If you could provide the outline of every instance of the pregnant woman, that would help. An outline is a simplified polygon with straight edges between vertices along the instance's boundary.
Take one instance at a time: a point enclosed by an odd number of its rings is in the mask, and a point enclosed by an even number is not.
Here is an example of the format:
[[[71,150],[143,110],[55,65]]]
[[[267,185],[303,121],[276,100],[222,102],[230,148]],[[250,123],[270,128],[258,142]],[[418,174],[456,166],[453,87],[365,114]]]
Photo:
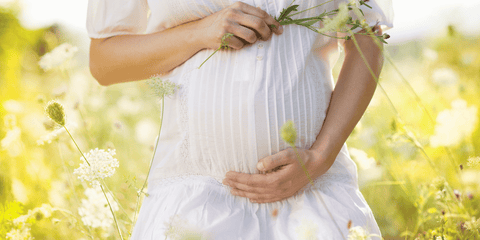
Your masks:
[[[149,179],[148,194],[144,200],[132,236],[134,240],[163,239],[178,218],[182,224],[175,229],[190,226],[197,228],[211,239],[298,239],[301,234],[310,234],[311,239],[346,239],[348,232],[347,225],[362,227],[372,234],[381,234],[371,210],[358,188],[356,165],[349,156],[345,141],[363,114],[373,95],[376,85],[352,40],[341,40],[316,33],[302,26],[292,25],[281,26],[270,15],[276,16],[291,4],[290,0],[89,0],[87,28],[91,40],[90,67],[92,75],[103,85],[146,79],[155,75],[173,82],[181,86],[173,96],[165,99],[165,118]],[[392,27],[392,11],[391,0],[371,0],[367,2],[373,8],[361,7],[370,26]],[[311,186],[292,149],[282,140],[279,132],[282,125],[291,119],[298,129],[296,146],[316,187]],[[369,36],[356,35],[360,47],[375,74],[379,76],[383,62],[381,50]],[[336,0],[297,15],[298,18],[312,17],[336,8],[345,0]],[[339,55],[339,45],[345,50],[345,60],[335,87],[331,70]],[[218,51],[199,69],[200,64],[219,47],[224,33],[234,33],[228,41],[230,49]],[[297,0],[301,10],[323,4],[326,0]],[[313,26],[321,27],[320,21]]]

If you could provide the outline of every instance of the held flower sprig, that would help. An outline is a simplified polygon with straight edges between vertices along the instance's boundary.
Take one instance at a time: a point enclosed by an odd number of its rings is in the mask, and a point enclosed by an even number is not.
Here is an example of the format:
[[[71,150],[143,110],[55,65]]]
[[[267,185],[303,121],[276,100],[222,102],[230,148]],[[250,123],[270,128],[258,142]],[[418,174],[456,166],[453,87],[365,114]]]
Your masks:
[[[357,0],[352,0],[348,3],[340,3],[339,8],[329,11],[325,11],[318,16],[296,19],[292,19],[293,16],[307,11],[331,2],[334,0],[328,1],[307,9],[297,12],[299,5],[291,5],[297,0],[293,0],[289,6],[281,11],[278,17],[272,16],[281,25],[286,25],[295,24],[306,27],[311,30],[322,35],[333,38],[349,40],[352,36],[339,37],[326,34],[326,32],[334,32],[349,33],[357,28],[366,29],[369,27],[364,18],[364,12],[358,7],[363,5],[371,9],[373,8],[365,2],[369,0],[360,0],[357,5]],[[222,38],[220,47],[211,54],[198,68],[198,69],[211,57],[219,50],[223,48],[229,49],[228,44],[225,40],[235,35],[231,33],[226,33]],[[373,35],[379,40],[384,43],[388,43],[384,40],[389,38],[389,34],[385,34],[381,35]],[[361,20],[357,19],[355,20],[349,15],[349,11],[353,11]],[[325,25],[321,28],[312,27],[314,26],[312,25],[320,21]],[[367,35],[371,35],[368,30],[367,32],[359,32],[354,34]],[[277,28],[272,23],[271,28]],[[335,15],[332,19],[329,17]]]
[[[229,49],[229,48],[228,44],[227,39],[235,35],[231,33],[226,33],[222,38],[220,47],[213,52],[198,68],[198,69],[211,57],[219,50],[223,48],[225,49]]]

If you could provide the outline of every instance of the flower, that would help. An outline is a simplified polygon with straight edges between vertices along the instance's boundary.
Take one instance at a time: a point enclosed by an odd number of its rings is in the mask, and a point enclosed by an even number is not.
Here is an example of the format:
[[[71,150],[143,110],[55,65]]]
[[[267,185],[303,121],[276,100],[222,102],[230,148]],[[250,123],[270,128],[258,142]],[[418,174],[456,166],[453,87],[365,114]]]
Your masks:
[[[26,228],[18,229],[13,229],[6,234],[6,239],[19,240],[29,240],[33,239],[30,232],[30,228],[24,227]]]
[[[327,32],[336,31],[345,27],[347,22],[350,17],[348,7],[346,3],[340,3],[339,6],[339,10],[335,17],[331,19],[327,17],[326,18],[323,22],[324,24],[322,28],[316,30],[320,33],[324,33]]]
[[[468,137],[472,134],[475,129],[477,120],[477,109],[475,106],[467,107],[467,102],[461,99],[457,99],[451,103],[452,109],[448,109],[440,112],[436,119],[435,134],[430,137],[430,142],[432,147],[445,146],[452,146],[456,145],[461,142],[464,138]]]
[[[175,215],[170,218],[170,222],[163,223],[167,226],[167,230],[165,231],[165,235],[168,239],[177,240],[199,240],[212,239],[207,232],[203,232],[197,227],[193,226],[189,224],[188,220],[182,218],[178,215]]]
[[[153,76],[147,82],[147,83],[158,97],[162,98],[171,96],[176,92],[174,91],[180,87],[176,84],[167,79],[168,80],[163,80],[159,77]]]
[[[295,144],[297,136],[296,129],[293,121],[289,120],[282,126],[280,130],[281,132],[281,136],[284,141],[293,147]]]
[[[65,125],[65,113],[63,105],[54,100],[53,100],[51,101],[50,101],[45,109],[46,112],[49,118],[50,118],[55,122],[60,125],[63,126]]]
[[[306,219],[302,219],[300,225],[296,227],[295,231],[297,234],[297,238],[295,239],[306,240],[317,240],[318,238],[318,225],[313,222]]]
[[[433,71],[432,75],[432,79],[434,83],[440,86],[447,86],[452,85],[457,83],[459,78],[457,73],[453,70],[449,68],[438,68]]]
[[[58,46],[50,52],[42,56],[39,62],[40,67],[46,71],[58,66],[59,66],[68,60],[72,58],[74,54],[78,51],[78,48],[67,43],[65,43]]]
[[[468,160],[467,166],[468,164],[468,166],[473,168],[474,167],[479,167],[480,165],[480,157],[470,157]]]
[[[103,228],[105,229],[113,226],[114,219],[109,206],[107,200],[100,187],[97,186],[93,188],[87,188],[84,193],[87,198],[81,200],[81,205],[78,209],[78,212],[81,217],[81,219],[85,226],[89,226],[93,228]],[[108,199],[110,203],[111,207],[114,212],[118,211],[119,207],[116,201],[113,201],[113,196],[109,193],[107,193]]]
[[[356,226],[349,229],[348,240],[366,240],[371,239],[368,234],[366,230],[360,226]]]
[[[115,149],[111,150],[111,149],[106,150],[96,148],[85,154],[86,159],[82,156],[80,159],[84,162],[80,164],[80,167],[74,170],[74,174],[78,175],[78,178],[84,181],[90,182],[93,185],[99,185],[99,180],[113,175],[117,167],[119,167],[119,163],[117,159],[112,157],[116,154]]]
[[[466,229],[473,231],[478,230],[480,230],[480,219],[476,219],[475,217],[472,217],[471,221],[466,221],[465,224]]]

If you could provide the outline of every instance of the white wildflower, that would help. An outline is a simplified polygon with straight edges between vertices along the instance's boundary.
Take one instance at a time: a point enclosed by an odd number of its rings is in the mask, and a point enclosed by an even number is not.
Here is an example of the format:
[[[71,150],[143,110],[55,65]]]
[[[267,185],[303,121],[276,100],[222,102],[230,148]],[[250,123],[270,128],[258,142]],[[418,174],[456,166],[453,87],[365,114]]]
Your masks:
[[[430,61],[434,61],[438,59],[438,53],[436,51],[429,48],[425,48],[423,51],[423,57],[428,60]]]
[[[13,229],[9,232],[6,235],[6,239],[17,240],[29,240],[33,239],[30,232],[30,228],[24,227],[26,228],[18,229]]]
[[[43,136],[42,135],[38,141],[37,139],[37,145],[40,145],[49,144],[53,141],[58,139],[61,135],[66,134],[65,128],[61,127],[50,132]],[[66,124],[67,130],[68,128],[71,133],[74,131],[77,126],[78,125],[72,122],[70,122]]]
[[[158,97],[162,98],[163,96],[168,97],[174,94],[175,90],[179,88],[179,85],[176,84],[167,79],[168,80],[163,80],[160,78],[155,76],[150,78],[147,82],[147,83]]]
[[[382,173],[383,172],[381,167],[377,165],[376,160],[372,157],[368,157],[367,153],[361,150],[354,148],[349,148],[348,151],[349,152],[352,159],[353,160],[359,165],[358,174],[359,185],[362,185],[373,180],[378,179],[381,177]]]
[[[476,219],[475,217],[472,217],[471,221],[466,221],[465,223],[465,227],[466,229],[471,231],[480,230],[480,219]]]
[[[78,51],[78,48],[67,43],[65,43],[60,45],[54,49],[50,52],[42,56],[39,62],[40,67],[45,70],[49,70],[53,68],[61,65],[68,60],[72,58],[74,54]]]
[[[480,157],[470,157],[468,160],[467,166],[468,164],[468,166],[474,168],[472,167],[476,167],[480,166]]]
[[[322,28],[316,30],[320,33],[323,33],[328,32],[337,31],[345,27],[347,22],[350,17],[348,7],[346,3],[340,3],[338,8],[339,10],[335,17],[331,18],[326,17],[322,24],[324,24]]]
[[[296,239],[305,240],[317,240],[318,238],[318,225],[313,222],[313,221],[305,219],[302,219],[300,225],[295,228],[295,231],[297,235]]]
[[[85,191],[85,195],[87,198],[81,200],[81,206],[78,210],[81,219],[85,226],[89,226],[93,228],[102,228],[106,229],[112,226],[114,222],[112,214],[106,198],[99,186],[92,188],[87,188]],[[109,193],[107,193],[108,199],[113,211],[118,211],[119,208],[117,202],[113,200],[113,196]]]
[[[475,106],[467,107],[467,102],[461,99],[457,99],[451,103],[452,109],[448,109],[440,112],[436,119],[437,123],[435,127],[435,134],[430,137],[430,142],[432,147],[445,146],[453,146],[461,142],[465,138],[469,137],[475,129],[477,120],[477,109]]]
[[[356,227],[352,227],[349,229],[348,240],[369,240],[371,239],[365,229],[359,226],[354,226]]]
[[[165,232],[165,236],[169,239],[176,240],[202,240],[211,239],[211,237],[208,233],[204,232],[199,228],[189,224],[188,220],[182,219],[179,215],[175,215],[170,218],[170,222],[165,222],[167,229]]]
[[[432,76],[432,81],[437,85],[442,86],[446,86],[453,85],[457,83],[459,78],[457,73],[453,70],[450,68],[438,68],[433,71]]]
[[[1,146],[3,150],[5,150],[11,146],[14,143],[20,140],[21,133],[21,129],[20,128],[16,126],[9,130],[8,130],[5,136],[1,141]]]
[[[74,174],[78,175],[78,178],[84,181],[90,182],[93,185],[99,185],[99,180],[113,175],[117,167],[119,167],[119,163],[117,159],[113,157],[116,154],[115,149],[111,150],[111,149],[106,150],[96,148],[85,154],[86,159],[88,162],[82,157],[81,158],[82,164],[81,162],[80,167],[74,170]]]
[[[24,108],[21,102],[11,99],[3,102],[3,107],[7,112],[14,113],[20,113],[24,111]]]

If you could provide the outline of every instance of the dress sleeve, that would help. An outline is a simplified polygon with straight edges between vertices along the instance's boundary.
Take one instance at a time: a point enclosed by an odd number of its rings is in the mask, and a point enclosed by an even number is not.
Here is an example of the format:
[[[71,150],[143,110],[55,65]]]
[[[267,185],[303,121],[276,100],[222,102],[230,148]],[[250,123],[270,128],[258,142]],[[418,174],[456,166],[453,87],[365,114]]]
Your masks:
[[[387,30],[393,27],[393,22],[394,14],[393,9],[392,0],[369,0],[364,2],[373,8],[366,7],[368,6],[363,5],[359,7],[364,14],[365,19],[368,25],[372,27],[377,24],[381,27],[383,31]],[[348,4],[349,0],[335,0],[335,7],[338,8],[339,4],[343,2]],[[350,14],[354,20],[358,18],[356,14],[352,11],[350,11]],[[359,27],[352,32],[357,32],[361,30]],[[355,0],[356,3],[359,0]]]
[[[88,5],[86,25],[88,36],[92,38],[103,38],[125,34],[138,34],[142,33],[146,30],[148,19],[148,7],[147,0],[88,0]]]

